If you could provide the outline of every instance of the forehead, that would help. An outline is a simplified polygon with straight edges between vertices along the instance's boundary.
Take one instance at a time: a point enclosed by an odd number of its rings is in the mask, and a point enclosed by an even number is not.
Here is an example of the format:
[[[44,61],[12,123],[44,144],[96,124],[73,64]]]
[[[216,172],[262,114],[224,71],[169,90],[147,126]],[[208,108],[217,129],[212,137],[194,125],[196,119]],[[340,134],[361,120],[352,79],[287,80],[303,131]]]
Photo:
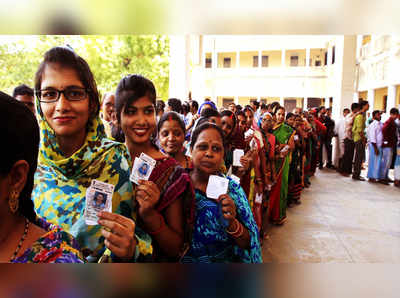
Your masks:
[[[41,88],[50,87],[55,87],[61,89],[70,86],[75,86],[84,87],[76,71],[72,68],[62,66],[58,64],[50,63],[45,66],[44,71],[42,77]]]
[[[173,119],[169,120],[170,119],[166,120],[162,123],[162,127],[161,128],[162,130],[171,129],[177,129],[182,130],[180,125],[178,121]]]
[[[112,102],[112,104],[115,100],[115,96],[112,94],[108,94],[110,95],[106,95],[104,99],[103,103],[107,103]]]
[[[15,97],[18,101],[25,102],[32,102],[34,101],[34,97],[33,96],[25,95],[18,95]]]
[[[217,130],[212,128],[208,128],[210,129],[206,129],[201,132],[198,137],[197,142],[201,142],[216,143],[222,144],[222,140],[221,136]]]
[[[232,122],[233,122],[233,120],[231,116],[225,115],[222,117],[222,121],[227,122],[227,121]]]
[[[153,106],[153,104],[149,97],[148,96],[144,96],[132,102],[129,106],[129,107],[142,108],[150,106]]]

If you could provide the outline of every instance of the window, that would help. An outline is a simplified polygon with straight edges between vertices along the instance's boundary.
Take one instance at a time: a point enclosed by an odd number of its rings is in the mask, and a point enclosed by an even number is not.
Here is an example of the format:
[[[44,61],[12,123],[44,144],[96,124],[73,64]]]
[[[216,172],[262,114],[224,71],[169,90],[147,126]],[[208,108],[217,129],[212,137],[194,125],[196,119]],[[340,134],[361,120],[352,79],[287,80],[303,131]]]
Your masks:
[[[290,59],[290,66],[298,66],[298,56],[291,56]]]
[[[321,61],[320,60],[316,60],[315,62],[315,66],[321,66]]]
[[[333,46],[332,51],[332,64],[336,63],[335,62],[335,46]]]
[[[327,52],[325,52],[325,53],[324,57],[325,55],[324,60],[324,64],[326,67],[327,63]]]
[[[206,58],[205,61],[205,68],[211,68],[212,66],[212,59],[210,58]]]
[[[262,56],[262,67],[268,67],[268,56]]]
[[[253,67],[258,67],[258,56],[253,56]]]
[[[226,68],[230,68],[231,66],[231,58],[224,58],[223,67]]]
[[[228,108],[229,104],[234,103],[234,99],[232,98],[223,98],[223,107]]]

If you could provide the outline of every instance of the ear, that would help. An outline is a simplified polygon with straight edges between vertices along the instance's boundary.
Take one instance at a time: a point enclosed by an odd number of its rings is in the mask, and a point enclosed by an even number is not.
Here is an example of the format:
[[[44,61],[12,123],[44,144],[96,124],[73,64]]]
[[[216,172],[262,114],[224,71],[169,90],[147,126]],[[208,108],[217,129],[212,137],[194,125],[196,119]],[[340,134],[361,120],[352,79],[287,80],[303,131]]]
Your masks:
[[[10,180],[10,186],[11,188],[19,193],[22,191],[26,183],[28,173],[30,168],[28,162],[24,160],[18,160],[13,166],[9,174]]]

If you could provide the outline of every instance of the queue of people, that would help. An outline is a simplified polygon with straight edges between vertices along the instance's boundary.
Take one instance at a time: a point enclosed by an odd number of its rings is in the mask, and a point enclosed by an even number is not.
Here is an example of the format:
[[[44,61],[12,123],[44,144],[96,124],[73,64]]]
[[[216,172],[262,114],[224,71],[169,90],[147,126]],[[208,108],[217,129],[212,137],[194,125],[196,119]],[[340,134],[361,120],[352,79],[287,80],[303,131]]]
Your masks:
[[[322,167],[321,147],[331,150],[336,129],[327,109],[304,111],[298,108],[291,114],[276,102],[268,105],[256,103],[243,107],[233,104],[220,112],[210,99],[199,105],[194,99],[184,103],[173,97],[167,103],[156,101],[156,89],[151,81],[140,75],[128,75],[122,78],[114,93],[106,93],[101,103],[95,80],[87,62],[69,47],[55,47],[46,52],[35,76],[35,114],[22,103],[0,92],[0,105],[7,115],[1,119],[3,127],[7,127],[7,146],[1,146],[0,191],[1,214],[0,219],[0,262],[163,262],[206,263],[223,262],[262,263],[261,248],[268,224],[281,225],[287,220],[286,210],[300,204],[302,190],[309,187],[318,166]],[[361,111],[354,106],[349,118],[341,122],[342,151],[339,170],[345,175],[356,151],[353,178],[360,180],[359,171],[366,137],[363,133],[366,105],[361,102]],[[382,164],[382,169],[370,171],[387,179],[387,166],[394,152],[384,149],[400,145],[397,140],[381,138],[378,132],[381,126],[374,122],[367,131],[371,146],[376,154],[369,164]],[[398,110],[382,128],[383,135],[399,134]],[[399,180],[400,162],[397,154],[395,178]],[[335,157],[328,156],[327,167],[333,168]]]

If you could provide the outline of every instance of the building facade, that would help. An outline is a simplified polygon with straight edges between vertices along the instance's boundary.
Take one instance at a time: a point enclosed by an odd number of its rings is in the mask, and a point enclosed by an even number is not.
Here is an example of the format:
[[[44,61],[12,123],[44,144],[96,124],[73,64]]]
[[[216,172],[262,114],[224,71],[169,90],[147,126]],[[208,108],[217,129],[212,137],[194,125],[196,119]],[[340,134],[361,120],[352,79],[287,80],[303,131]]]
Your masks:
[[[357,37],[357,54],[356,73],[357,91],[355,100],[367,100],[370,104],[370,113],[374,110],[380,110],[385,112],[387,118],[389,112],[392,107],[400,108],[400,37],[392,35],[361,35]]]
[[[343,107],[349,107],[356,97],[356,66],[357,36],[306,36],[302,35],[290,36],[240,36],[189,35],[185,36],[171,36],[170,85],[170,97],[177,97],[183,99],[190,97],[201,102],[206,98],[210,98],[219,106],[226,106],[232,102],[243,105],[249,104],[252,99],[267,103],[278,101],[289,110],[298,107],[308,108],[323,105],[332,107],[334,116],[340,114]]]

